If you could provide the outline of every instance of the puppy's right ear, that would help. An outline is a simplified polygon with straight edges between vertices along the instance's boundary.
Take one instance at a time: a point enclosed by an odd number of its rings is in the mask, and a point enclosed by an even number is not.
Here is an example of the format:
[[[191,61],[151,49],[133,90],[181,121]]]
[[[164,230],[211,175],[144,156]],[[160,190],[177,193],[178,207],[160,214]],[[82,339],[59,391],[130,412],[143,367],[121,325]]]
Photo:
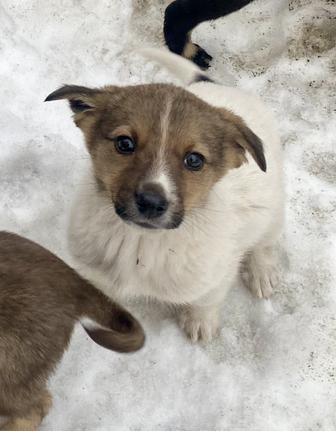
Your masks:
[[[92,111],[96,109],[98,101],[98,97],[101,93],[101,90],[88,88],[87,87],[72,85],[65,85],[52,93],[48,95],[45,101],[51,101],[65,99],[69,101],[71,110],[76,114],[88,111]]]

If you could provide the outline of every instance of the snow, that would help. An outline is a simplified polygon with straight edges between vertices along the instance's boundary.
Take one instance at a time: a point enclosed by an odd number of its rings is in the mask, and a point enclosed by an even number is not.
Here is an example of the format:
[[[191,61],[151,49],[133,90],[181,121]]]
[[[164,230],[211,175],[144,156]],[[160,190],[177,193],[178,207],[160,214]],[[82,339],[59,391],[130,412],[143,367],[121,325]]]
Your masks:
[[[261,95],[275,113],[284,145],[286,179],[288,196],[286,229],[279,248],[281,281],[270,302],[257,300],[239,283],[229,294],[223,307],[221,336],[207,346],[190,344],[178,327],[169,311],[155,304],[132,304],[131,309],[143,323],[147,334],[147,345],[139,353],[123,355],[104,350],[91,342],[80,327],[76,329],[72,343],[50,384],[54,399],[54,407],[40,429],[47,431],[111,430],[124,431],[336,431],[336,186],[336,9],[334,0],[257,0],[240,12],[215,22],[202,24],[193,34],[194,39],[215,57],[209,75],[223,82],[231,82]],[[166,72],[131,52],[139,46],[162,44],[162,13],[167,2],[160,0],[25,0],[2,0],[0,7],[0,72],[1,82],[0,131],[0,187],[1,201],[0,226],[35,239],[67,259],[65,232],[69,206],[78,181],[81,163],[87,159],[80,132],[73,125],[65,102],[43,103],[45,97],[63,83],[94,86],[108,84],[130,84],[173,80]]]

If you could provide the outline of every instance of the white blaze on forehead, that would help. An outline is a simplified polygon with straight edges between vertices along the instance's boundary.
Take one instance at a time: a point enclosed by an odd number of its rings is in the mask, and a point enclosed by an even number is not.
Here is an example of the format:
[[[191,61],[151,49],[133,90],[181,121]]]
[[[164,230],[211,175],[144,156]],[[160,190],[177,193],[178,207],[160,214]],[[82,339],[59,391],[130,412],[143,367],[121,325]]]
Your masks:
[[[161,135],[159,141],[159,148],[158,153],[153,165],[152,172],[150,176],[150,180],[155,183],[160,184],[166,193],[168,197],[173,194],[175,186],[170,174],[168,164],[168,155],[167,151],[168,137],[169,126],[170,120],[170,116],[172,105],[172,99],[168,99],[165,108],[162,112],[160,119],[160,129]]]
[[[172,100],[168,98],[166,105],[165,110],[163,111],[160,119],[161,133],[160,152],[165,151],[167,143],[168,130],[169,128],[170,116],[172,105]]]

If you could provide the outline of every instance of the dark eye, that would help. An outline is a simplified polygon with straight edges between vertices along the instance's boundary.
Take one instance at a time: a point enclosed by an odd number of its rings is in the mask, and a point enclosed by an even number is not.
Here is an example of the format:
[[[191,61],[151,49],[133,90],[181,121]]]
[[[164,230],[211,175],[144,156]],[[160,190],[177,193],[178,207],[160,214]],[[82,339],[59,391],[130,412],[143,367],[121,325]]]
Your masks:
[[[135,150],[136,145],[132,138],[131,138],[127,136],[120,136],[116,138],[115,146],[117,151],[122,154],[132,154]]]
[[[197,171],[202,169],[204,165],[205,159],[203,155],[199,153],[193,152],[191,153],[187,153],[184,160],[185,167],[190,170]]]

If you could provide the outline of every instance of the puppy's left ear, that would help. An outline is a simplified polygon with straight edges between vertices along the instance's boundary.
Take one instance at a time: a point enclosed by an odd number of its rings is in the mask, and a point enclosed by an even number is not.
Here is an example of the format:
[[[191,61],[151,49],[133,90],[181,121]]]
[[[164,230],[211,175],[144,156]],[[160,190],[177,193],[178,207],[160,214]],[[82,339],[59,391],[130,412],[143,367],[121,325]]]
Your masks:
[[[259,167],[263,172],[266,172],[267,166],[265,157],[264,152],[263,144],[259,137],[253,133],[251,129],[244,124],[243,122],[239,122],[236,126],[240,134],[235,138],[236,142],[244,151],[248,151],[252,156],[255,161]]]
[[[48,95],[45,101],[51,101],[65,99],[69,101],[71,110],[76,114],[88,111],[96,110],[98,100],[98,96],[102,93],[100,89],[93,89],[81,86],[71,85],[65,85],[52,93]]]

